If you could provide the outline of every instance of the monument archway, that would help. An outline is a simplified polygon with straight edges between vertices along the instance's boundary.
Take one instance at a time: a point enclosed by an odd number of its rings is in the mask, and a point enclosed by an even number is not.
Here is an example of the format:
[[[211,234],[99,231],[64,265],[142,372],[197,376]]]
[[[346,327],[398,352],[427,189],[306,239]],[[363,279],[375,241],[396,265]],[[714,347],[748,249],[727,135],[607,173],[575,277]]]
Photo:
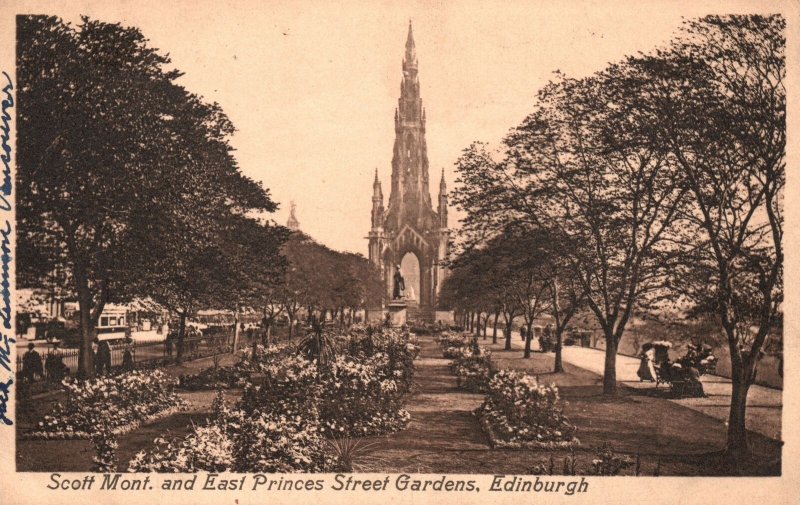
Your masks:
[[[449,231],[447,227],[447,193],[443,172],[439,190],[437,211],[433,209],[429,186],[429,169],[425,136],[426,126],[426,114],[422,104],[418,74],[418,64],[412,29],[409,24],[403,68],[401,91],[394,117],[395,137],[392,161],[391,188],[388,209],[384,209],[382,187],[376,170],[373,188],[369,250],[369,260],[381,270],[384,281],[384,300],[373,300],[371,311],[382,311],[386,304],[392,301],[395,272],[399,264],[406,286],[406,295],[412,288],[419,307],[413,316],[433,322],[437,295],[447,272],[443,265],[449,249]]]

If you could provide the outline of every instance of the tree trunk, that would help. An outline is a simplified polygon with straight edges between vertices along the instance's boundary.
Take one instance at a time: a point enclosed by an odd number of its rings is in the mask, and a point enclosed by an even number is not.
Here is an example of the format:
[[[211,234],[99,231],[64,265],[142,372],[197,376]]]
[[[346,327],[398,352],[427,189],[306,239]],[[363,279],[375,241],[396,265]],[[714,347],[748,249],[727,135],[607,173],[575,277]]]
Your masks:
[[[75,280],[78,287],[78,291],[81,333],[81,341],[77,376],[81,378],[93,378],[95,370],[92,344],[95,337],[94,327],[91,323],[91,296],[85,276],[78,276],[77,271]]]
[[[289,324],[288,335],[288,339],[291,340],[293,336],[294,328],[294,324],[295,316],[291,312],[287,312],[287,315]]]
[[[494,318],[493,333],[492,338],[493,344],[497,344],[497,324],[500,313],[499,311],[494,313]]]
[[[746,426],[746,402],[750,385],[744,373],[742,365],[734,365],[732,372],[732,391],[726,445],[724,455],[726,462],[737,470],[749,454]]]
[[[179,328],[177,344],[176,357],[176,363],[181,363],[183,356],[184,346],[185,326],[187,314],[184,310],[183,312],[179,312]]]
[[[554,373],[560,373],[564,371],[562,361],[562,348],[563,328],[556,328],[555,356],[554,367]]]
[[[476,337],[481,335],[480,334],[481,326],[482,326],[481,321],[481,312],[477,312],[476,315],[475,320],[476,324],[474,326],[474,333]]]
[[[605,331],[606,345],[603,384],[603,395],[615,395],[617,391],[616,374],[616,358],[618,343],[613,335],[609,334],[610,333]]]
[[[511,340],[512,336],[511,334],[513,321],[513,317],[512,319],[506,321],[505,330],[505,341],[504,350],[510,351],[512,349]]]
[[[232,349],[232,354],[235,354],[237,347],[240,335],[240,328],[239,317],[238,306],[236,306],[234,314],[234,331]]]
[[[531,344],[533,335],[532,334],[532,320],[529,322],[527,322],[526,327],[525,348],[524,353],[524,358],[530,358],[531,354]]]
[[[487,332],[490,314],[488,313],[487,312],[483,323],[483,339],[486,340],[487,336]]]

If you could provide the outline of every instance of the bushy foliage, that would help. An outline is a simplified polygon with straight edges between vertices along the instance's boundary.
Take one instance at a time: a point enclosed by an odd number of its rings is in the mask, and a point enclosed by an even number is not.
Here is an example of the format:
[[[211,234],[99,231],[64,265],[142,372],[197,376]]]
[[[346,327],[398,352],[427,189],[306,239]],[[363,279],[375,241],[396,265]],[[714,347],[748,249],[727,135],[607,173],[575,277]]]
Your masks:
[[[487,390],[492,371],[491,354],[488,350],[480,346],[473,340],[469,345],[458,348],[453,354],[454,361],[450,364],[451,369],[457,377],[457,382],[458,386],[472,392],[484,392]]]
[[[402,407],[403,388],[402,386],[403,370],[392,367],[387,353],[380,353],[356,360],[349,357],[338,357],[326,367],[322,376],[322,389],[324,393],[320,399],[320,410],[323,431],[327,435],[363,436],[389,432],[404,427],[410,416]]]
[[[600,447],[595,449],[595,456],[592,462],[591,474],[603,476],[613,476],[617,475],[624,469],[628,468],[634,464],[630,457],[616,454],[610,445],[606,443]]]
[[[338,338],[336,357],[319,365],[305,353],[288,353],[273,347],[256,349],[255,356],[239,364],[254,373],[240,400],[230,409],[219,392],[212,405],[213,414],[205,426],[197,427],[185,438],[176,440],[157,439],[154,448],[137,454],[129,467],[133,471],[184,472],[207,471],[265,472],[302,472],[333,471],[346,467],[333,452],[325,437],[364,436],[390,432],[404,427],[410,416],[403,408],[403,397],[410,387],[413,374],[413,361],[419,350],[406,333],[385,330],[371,333],[361,332]]]
[[[320,435],[316,418],[297,415],[288,416],[277,408],[252,409],[246,412],[241,401],[233,408],[229,408],[220,392],[215,399],[212,406],[213,413],[206,425],[194,427],[189,435],[181,439],[167,440],[159,437],[151,449],[139,452],[130,462],[128,470],[140,472],[196,472],[200,471],[219,472],[229,471],[248,472],[308,472],[325,470],[330,458],[326,456],[324,440]]]
[[[577,442],[574,437],[576,429],[563,413],[557,388],[554,384],[546,385],[539,383],[535,377],[512,370],[501,370],[496,373],[489,382],[487,397],[478,410],[482,423],[496,446],[520,446],[565,447]]]
[[[155,415],[182,407],[183,401],[173,392],[178,381],[159,370],[152,371],[134,371],[116,376],[83,381],[70,378],[65,379],[62,384],[67,394],[67,400],[65,404],[58,403],[51,414],[46,416],[38,425],[38,431],[29,435],[33,438],[87,438],[101,426],[105,426],[109,430],[116,433],[134,428],[140,423]]]
[[[93,465],[92,470],[96,472],[107,473],[111,473],[116,472],[118,462],[116,452],[118,445],[116,436],[113,432],[106,424],[98,426],[91,434],[91,440],[94,446],[95,454],[93,458]]]
[[[257,417],[262,414],[291,417],[302,417],[310,422],[319,418],[317,406],[321,391],[316,364],[296,355],[290,355],[281,358],[267,365],[262,365],[263,378],[260,385],[250,384],[246,386],[237,408],[241,410],[249,417]]]
[[[206,426],[196,426],[189,435],[182,439],[168,440],[162,437],[155,439],[154,446],[150,450],[138,452],[129,463],[129,471],[136,472],[194,472],[199,471],[220,472],[230,469],[233,464],[233,454],[232,443],[227,433],[218,425],[213,423]]]
[[[224,367],[210,367],[196,374],[185,375],[180,377],[179,384],[181,388],[189,390],[212,390],[220,388],[226,388],[243,387],[247,382],[248,377],[245,371],[238,367],[232,366],[226,366]]]

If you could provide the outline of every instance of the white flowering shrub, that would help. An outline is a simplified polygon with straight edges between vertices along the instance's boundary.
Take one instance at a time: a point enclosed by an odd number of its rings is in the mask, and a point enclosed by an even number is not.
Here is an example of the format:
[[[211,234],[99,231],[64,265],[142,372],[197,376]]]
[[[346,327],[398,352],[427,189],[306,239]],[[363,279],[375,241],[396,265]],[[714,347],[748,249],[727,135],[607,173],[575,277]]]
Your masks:
[[[385,329],[379,332],[363,330],[338,338],[338,354],[318,367],[316,362],[300,354],[291,354],[272,348],[256,349],[255,358],[247,361],[247,369],[253,373],[250,383],[245,386],[241,399],[231,408],[227,406],[220,390],[212,405],[213,413],[206,426],[195,428],[186,438],[175,440],[157,439],[154,448],[139,453],[130,463],[131,471],[184,472],[207,471],[264,472],[300,472],[339,471],[341,467],[325,438],[373,435],[396,430],[405,426],[411,416],[403,408],[403,397],[410,387],[413,376],[413,361],[420,349],[407,334]]]
[[[236,366],[222,366],[218,367],[210,367],[196,374],[182,375],[179,380],[180,388],[192,391],[201,390],[214,390],[220,388],[227,388],[244,387],[247,383],[249,375],[246,371]]]
[[[212,404],[213,414],[206,425],[196,427],[184,438],[169,440],[162,437],[156,439],[152,448],[138,453],[129,463],[129,471],[138,472],[280,472],[314,472],[334,468],[331,458],[326,455],[324,439],[320,435],[319,424],[314,410],[311,417],[280,414],[277,408],[261,408],[247,412],[241,408],[242,401],[233,408],[228,408],[220,392]]]
[[[322,391],[319,405],[322,431],[327,436],[365,436],[390,432],[404,428],[411,416],[403,409],[404,397],[412,385],[414,369],[413,362],[420,350],[413,336],[407,332],[388,328],[363,327],[340,338],[339,348],[340,352],[334,359],[323,365],[320,375]]]
[[[404,427],[409,418],[408,414],[402,407],[403,390],[394,375],[396,371],[399,379],[404,371],[390,368],[388,354],[379,353],[367,358],[355,360],[348,357],[340,356],[326,366],[322,375],[322,388],[324,393],[320,399],[320,413],[323,431],[326,435],[349,436],[364,436],[390,432]]]
[[[274,472],[278,473],[323,471],[325,468],[326,456],[324,440],[320,433],[318,423],[298,416],[294,417],[280,416],[272,414],[262,414],[254,417],[244,417],[241,426],[233,436],[235,465],[232,470],[238,472]]]
[[[263,376],[260,385],[248,384],[245,388],[237,407],[250,417],[257,417],[262,414],[289,417],[293,418],[298,416],[310,422],[318,418],[317,404],[321,389],[318,376],[316,364],[296,355],[282,357],[266,365],[262,365]]]
[[[112,473],[117,471],[117,460],[116,451],[118,447],[118,443],[115,434],[110,430],[108,426],[100,425],[91,435],[91,440],[94,446],[95,454],[93,458],[93,465],[92,470],[96,472],[107,473]]]
[[[117,434],[134,428],[143,422],[163,414],[171,413],[182,408],[184,404],[174,391],[178,381],[159,370],[145,371],[139,370],[111,377],[102,377],[90,380],[65,379],[62,384],[68,396],[65,404],[57,403],[51,414],[46,416],[38,425],[38,430],[28,434],[28,438],[87,438],[101,426]]]
[[[206,426],[196,426],[189,435],[182,439],[168,440],[162,437],[156,438],[153,447],[147,450],[138,452],[129,463],[129,472],[195,472],[199,471],[218,472],[229,471],[232,467],[234,462],[233,455],[233,443],[228,435],[220,425],[210,424]]]
[[[469,345],[463,346],[453,350],[452,355],[453,360],[450,365],[450,368],[457,377],[457,382],[458,386],[472,392],[486,392],[492,372],[491,353],[483,347],[478,345],[474,339]]]
[[[558,390],[555,384],[547,385],[542,384],[533,376],[512,370],[501,370],[494,374],[489,383],[486,399],[478,411],[483,426],[495,446],[502,447],[567,447],[578,443],[575,437],[576,428],[563,413]]]
[[[436,339],[442,349],[443,357],[446,359],[455,359],[459,354],[461,348],[467,343],[464,337],[461,335],[448,332],[442,332]]]

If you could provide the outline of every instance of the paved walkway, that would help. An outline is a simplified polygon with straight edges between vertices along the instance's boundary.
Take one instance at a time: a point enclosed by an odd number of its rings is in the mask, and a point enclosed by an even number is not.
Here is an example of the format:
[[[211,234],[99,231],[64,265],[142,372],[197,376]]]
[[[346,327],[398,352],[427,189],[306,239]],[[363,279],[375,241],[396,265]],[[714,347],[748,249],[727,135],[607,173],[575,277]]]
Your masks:
[[[478,407],[484,398],[483,394],[472,394],[457,388],[455,376],[449,370],[449,360],[443,359],[439,345],[430,336],[419,337],[420,356],[415,361],[415,373],[413,390],[406,405],[412,419],[405,430],[386,436],[366,439],[365,444],[375,443],[381,447],[374,458],[367,458],[363,463],[363,472],[372,470],[421,473],[471,471],[483,460],[490,449],[489,444],[472,411]]]
[[[748,393],[747,428],[776,440],[781,440],[782,390],[753,385]],[[704,375],[701,379],[707,398],[668,399],[671,401],[723,421],[728,420],[732,385],[730,379],[714,375]],[[562,356],[564,361],[602,376],[604,371],[604,350],[571,346],[564,346]],[[658,393],[653,382],[641,382],[636,373],[639,366],[639,359],[618,354],[616,361],[616,370],[618,383],[635,389],[652,391]],[[524,343],[518,338],[512,338],[512,347],[521,351],[524,349]],[[657,388],[667,397],[667,386],[661,385]],[[498,329],[498,340],[502,332]]]

